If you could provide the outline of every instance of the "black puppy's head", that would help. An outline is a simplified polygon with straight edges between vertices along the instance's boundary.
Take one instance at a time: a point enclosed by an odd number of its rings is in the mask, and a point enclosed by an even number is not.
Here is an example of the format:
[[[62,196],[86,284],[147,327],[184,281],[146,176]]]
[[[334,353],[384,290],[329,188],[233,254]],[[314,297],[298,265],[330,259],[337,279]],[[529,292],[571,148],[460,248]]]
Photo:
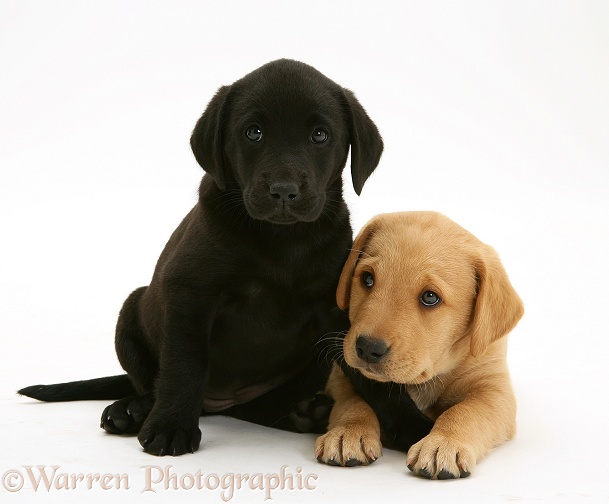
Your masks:
[[[242,192],[244,206],[251,217],[279,224],[315,221],[323,212],[330,188],[342,187],[341,175],[351,145],[351,168],[353,184],[357,195],[379,162],[383,147],[379,132],[351,91],[341,87],[310,66],[296,61],[283,59],[266,64],[231,85],[220,88],[195,126],[191,139],[191,145],[197,161],[222,190],[236,184]]]

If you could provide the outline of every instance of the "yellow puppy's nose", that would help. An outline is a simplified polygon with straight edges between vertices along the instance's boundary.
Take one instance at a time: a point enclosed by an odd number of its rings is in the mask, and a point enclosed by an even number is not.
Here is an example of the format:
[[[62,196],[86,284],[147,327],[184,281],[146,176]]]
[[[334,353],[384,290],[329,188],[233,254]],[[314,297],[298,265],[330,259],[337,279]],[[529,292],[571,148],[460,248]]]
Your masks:
[[[382,340],[365,335],[359,335],[356,341],[356,351],[359,358],[368,363],[376,363],[382,360],[386,355],[389,349],[385,342]]]

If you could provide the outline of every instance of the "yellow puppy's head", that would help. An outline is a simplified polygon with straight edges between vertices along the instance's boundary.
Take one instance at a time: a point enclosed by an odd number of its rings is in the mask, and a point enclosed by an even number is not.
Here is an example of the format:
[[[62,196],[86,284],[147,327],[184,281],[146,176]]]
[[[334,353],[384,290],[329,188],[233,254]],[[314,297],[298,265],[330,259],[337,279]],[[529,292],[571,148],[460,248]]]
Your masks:
[[[402,212],[376,216],[359,233],[341,275],[337,291],[337,301],[340,308],[349,312],[351,328],[344,340],[344,353],[347,364],[358,369],[366,376],[375,380],[411,384],[423,383],[439,375],[451,372],[468,357],[482,358],[492,344],[506,336],[523,315],[523,306],[494,250],[446,217],[436,212]]]

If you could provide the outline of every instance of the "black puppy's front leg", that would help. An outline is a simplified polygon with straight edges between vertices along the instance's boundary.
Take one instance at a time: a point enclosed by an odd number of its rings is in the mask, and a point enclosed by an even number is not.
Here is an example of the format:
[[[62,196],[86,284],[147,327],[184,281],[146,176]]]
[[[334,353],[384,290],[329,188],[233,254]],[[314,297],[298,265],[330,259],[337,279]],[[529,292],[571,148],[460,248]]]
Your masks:
[[[203,337],[200,324],[192,322],[192,317],[174,314],[169,322],[165,324],[164,339],[161,346],[159,375],[155,387],[155,405],[143,425],[138,435],[138,439],[146,452],[157,456],[170,455],[176,456],[186,453],[192,453],[198,449],[201,438],[201,432],[199,428],[199,417],[202,410],[204,391],[208,378],[207,349],[207,338]]]

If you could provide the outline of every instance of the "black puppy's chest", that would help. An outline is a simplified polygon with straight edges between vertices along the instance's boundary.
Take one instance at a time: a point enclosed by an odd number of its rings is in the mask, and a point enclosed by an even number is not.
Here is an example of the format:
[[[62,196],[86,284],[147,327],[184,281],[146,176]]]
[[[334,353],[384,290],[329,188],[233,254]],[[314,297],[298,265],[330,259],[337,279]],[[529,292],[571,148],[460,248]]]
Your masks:
[[[348,238],[340,241],[334,239],[321,248],[311,246],[319,237],[292,233],[285,236],[274,237],[268,236],[250,241],[247,247],[239,246],[237,239],[231,244],[232,254],[226,258],[220,274],[216,272],[213,290],[219,294],[224,307],[232,307],[238,310],[254,310],[256,316],[268,315],[267,311],[260,313],[256,308],[261,305],[267,307],[272,311],[310,312],[315,311],[317,306],[335,306],[335,290],[343,263],[342,250],[348,251]]]
[[[372,380],[364,376],[357,370],[348,366],[342,358],[340,364],[341,369],[348,378],[356,392],[367,402],[377,415],[382,431],[383,443],[392,448],[407,452],[410,447],[428,434],[433,426],[434,422],[420,411],[408,393],[404,385],[391,382],[380,382]]]
[[[303,355],[300,351],[304,348],[310,347],[323,335],[315,332],[322,330],[324,315],[335,309],[331,291],[312,287],[315,282],[298,281],[278,283],[271,278],[251,274],[225,281],[218,292],[216,315],[211,332],[211,346],[219,348],[226,347],[236,351],[235,362],[239,360],[239,355],[244,354],[249,350],[261,360],[251,367],[259,370],[261,361],[272,367],[279,366],[293,353]],[[244,358],[244,367],[248,367]],[[292,364],[283,367],[289,368]]]
[[[266,302],[264,301],[273,296],[272,290],[263,282],[255,279],[240,281],[230,281],[220,288],[220,296],[221,304],[225,307],[232,307],[237,310],[247,310],[254,309],[257,304]]]
[[[276,340],[285,340],[285,333],[298,331],[299,327],[307,323],[320,306],[320,301],[307,296],[299,289],[292,287],[280,287],[269,282],[256,279],[244,279],[238,282],[228,282],[222,288],[218,297],[216,314],[212,336],[212,345],[219,340],[234,339],[241,343],[248,340],[247,335],[255,334],[257,339],[265,341],[271,344]],[[221,326],[228,326],[232,329],[221,330]]]
[[[208,411],[228,405],[245,402],[278,385],[295,375],[317,356],[318,349],[316,344],[327,332],[333,329],[330,314],[336,310],[331,289],[321,289],[313,287],[316,281],[308,282],[294,276],[291,282],[277,282],[271,277],[263,275],[251,263],[249,274],[226,279],[221,285],[210,336],[209,355],[209,382],[206,392],[206,407]]]

